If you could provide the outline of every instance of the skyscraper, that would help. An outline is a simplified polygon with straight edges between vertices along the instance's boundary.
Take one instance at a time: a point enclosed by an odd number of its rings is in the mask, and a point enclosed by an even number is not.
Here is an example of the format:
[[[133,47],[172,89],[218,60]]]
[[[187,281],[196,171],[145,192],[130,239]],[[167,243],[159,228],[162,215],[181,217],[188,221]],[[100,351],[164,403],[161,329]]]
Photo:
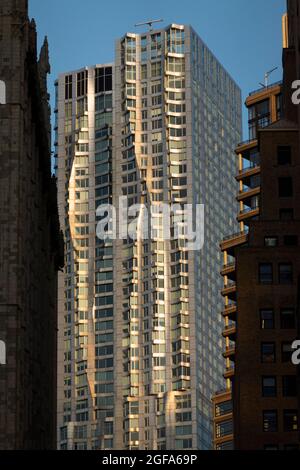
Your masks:
[[[25,449],[56,449],[56,380],[57,296],[57,271],[63,264],[63,241],[60,235],[56,195],[56,181],[51,175],[50,131],[50,113],[46,81],[49,70],[48,45],[46,39],[38,59],[35,22],[28,19],[28,5],[26,0],[1,0],[0,9],[0,79],[2,84],[0,102],[0,226],[0,343],[1,347],[0,370],[0,450]]]
[[[61,448],[207,449],[212,447],[211,399],[212,391],[222,385],[221,324],[218,314],[222,298],[215,294],[220,287],[221,258],[218,252],[219,239],[235,230],[236,204],[234,198],[236,190],[231,178],[236,172],[236,161],[233,150],[241,138],[241,98],[239,88],[191,27],[173,24],[163,29],[141,34],[128,34],[117,42],[115,65],[93,67],[60,76],[57,83],[57,155],[60,215],[65,231],[66,253],[65,275],[60,279],[59,428]],[[120,210],[120,197],[126,198],[129,207],[139,203],[152,212],[155,226],[151,236],[134,240],[127,236],[104,242],[97,237],[95,210],[110,201]],[[202,249],[190,250],[186,236],[176,237],[174,230],[175,218],[170,214],[171,240],[166,240],[162,233],[163,220],[160,210],[162,204],[205,205],[205,241]],[[108,66],[113,77],[113,86],[105,74]],[[84,108],[84,123],[79,119]]]
[[[258,132],[260,128],[265,127],[279,119],[282,108],[282,82],[251,92],[246,101],[248,112],[249,139],[240,143],[236,149],[237,158],[239,170],[235,178],[239,183],[239,190],[237,194],[237,200],[240,204],[238,216],[240,231],[225,238],[220,245],[223,256],[223,266],[221,272],[224,279],[224,285],[222,292],[225,304],[222,309],[222,315],[224,319],[224,327],[222,335],[225,339],[225,349],[223,355],[225,357],[226,365],[224,376],[226,383],[225,389],[221,390],[213,397],[214,407],[214,442],[216,450],[232,450],[234,446],[234,438],[232,389],[235,378],[235,364],[236,360],[235,349],[235,342],[237,334],[236,322],[238,315],[238,293],[236,281],[237,277],[235,257],[235,253],[240,246],[246,246],[248,242],[249,227],[252,221],[259,217],[261,201],[261,161],[258,146]]]
[[[59,307],[58,372],[58,406],[59,432],[58,439],[61,449],[112,448],[114,407],[113,370],[114,343],[113,336],[113,243],[104,243],[95,236],[96,218],[96,210],[98,206],[111,202],[112,192],[112,65],[85,68],[75,72],[61,75],[56,84],[57,94],[56,148],[57,152],[58,201],[61,224],[65,237],[65,272],[59,275],[58,303]]]
[[[274,85],[254,93],[248,99],[250,114],[250,142],[238,147],[241,187],[239,198],[247,207],[247,227],[241,227],[242,232],[223,242],[221,246],[225,254],[224,278],[226,283],[223,292],[226,301],[225,310],[227,346],[226,353],[228,360],[227,376],[232,382],[233,415],[226,417],[225,393],[223,404],[220,408],[221,396],[215,397],[216,411],[216,447],[223,450],[227,442],[226,432],[234,427],[234,442],[236,450],[299,450],[299,369],[292,362],[293,343],[299,333],[299,214],[299,107],[293,102],[292,95],[294,91],[292,84],[299,76],[299,0],[289,0],[288,5],[288,14],[284,17],[283,52],[284,77],[282,86]],[[259,196],[257,209],[250,202]],[[230,393],[228,389],[226,399],[230,401]],[[242,211],[239,216],[242,222]]]

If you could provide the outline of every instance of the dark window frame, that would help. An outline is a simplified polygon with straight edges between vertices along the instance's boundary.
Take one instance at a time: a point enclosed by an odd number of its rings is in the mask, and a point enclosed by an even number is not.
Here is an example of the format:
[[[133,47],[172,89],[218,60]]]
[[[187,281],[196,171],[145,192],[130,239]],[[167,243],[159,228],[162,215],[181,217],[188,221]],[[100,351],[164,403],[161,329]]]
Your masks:
[[[259,284],[266,285],[272,285],[274,281],[274,275],[273,264],[271,263],[267,263],[267,262],[265,263],[261,263],[260,262],[258,271],[259,279]],[[268,267],[266,266],[271,267],[270,276],[270,280],[263,280],[264,277],[267,278],[268,274],[262,272],[262,267]]]
[[[275,315],[274,310],[270,308],[271,309],[263,308],[265,309],[260,309],[260,329],[263,330],[274,330],[275,328]],[[263,318],[263,314],[268,312],[272,314],[272,319],[265,319]],[[263,325],[264,320],[265,322],[270,321],[272,321],[272,327],[267,327]]]
[[[278,268],[278,280],[279,284],[284,285],[292,285],[293,283],[294,276],[293,275],[293,263],[287,262],[283,263],[279,263]],[[290,273],[284,272],[281,271],[283,267],[289,267],[291,268]]]
[[[281,166],[290,165],[292,164],[292,150],[291,146],[287,145],[280,145],[278,146],[277,147],[277,164]]]
[[[278,180],[278,194],[279,198],[292,198],[294,195],[294,189],[293,178],[291,177],[279,177]]]
[[[267,398],[276,398],[277,396],[278,387],[277,386],[277,377],[275,376],[263,376],[262,379],[262,397]],[[274,386],[268,386],[264,385],[264,381],[267,380],[275,379],[274,380]],[[270,394],[270,390],[274,390],[274,392]]]
[[[278,432],[278,411],[276,410],[264,410],[263,413],[263,432],[266,433],[274,433]],[[266,430],[266,415],[269,414],[269,415],[273,414],[275,419],[274,420],[275,425],[273,430]]]
[[[264,364],[275,364],[276,362],[276,343],[274,342],[262,342],[261,345],[261,363]],[[266,356],[266,352],[265,354],[263,351],[264,346],[271,346],[272,344],[273,350],[273,356],[271,357],[275,358],[271,361],[269,360],[264,360],[264,356]]]

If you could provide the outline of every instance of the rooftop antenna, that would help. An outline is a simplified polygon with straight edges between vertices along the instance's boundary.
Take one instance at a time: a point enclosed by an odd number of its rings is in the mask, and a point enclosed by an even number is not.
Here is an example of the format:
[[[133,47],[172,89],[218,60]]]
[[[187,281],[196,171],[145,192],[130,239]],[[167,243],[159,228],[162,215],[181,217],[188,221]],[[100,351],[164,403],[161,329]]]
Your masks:
[[[267,88],[269,85],[269,78],[272,73],[278,69],[278,67],[276,67],[271,70],[265,73],[264,80],[264,84],[262,83],[259,84],[264,88]]]
[[[135,27],[138,27],[147,25],[149,26],[149,30],[150,32],[153,31],[152,25],[155,23],[159,23],[165,21],[162,19],[159,19],[155,20],[150,20],[148,21],[135,24]]]

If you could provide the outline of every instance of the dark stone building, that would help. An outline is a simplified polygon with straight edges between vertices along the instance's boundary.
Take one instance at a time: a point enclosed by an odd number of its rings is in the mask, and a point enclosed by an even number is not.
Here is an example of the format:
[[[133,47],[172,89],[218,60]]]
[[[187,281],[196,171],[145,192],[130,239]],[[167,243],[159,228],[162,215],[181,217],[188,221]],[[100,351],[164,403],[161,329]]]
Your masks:
[[[300,78],[300,15],[300,0],[288,0],[288,13],[284,20],[284,42],[283,59],[284,77],[282,87],[282,96],[277,97],[276,84],[249,96],[247,103],[250,113],[250,141],[241,144],[237,150],[240,164],[240,173],[238,178],[241,183],[238,199],[242,205],[238,219],[241,223],[241,231],[222,243],[221,247],[224,254],[224,308],[226,348],[224,355],[227,361],[227,391],[214,396],[215,416],[215,449],[234,448],[240,450],[300,450],[299,432],[300,414],[299,409],[300,389],[299,370],[292,362],[292,344],[299,334],[300,318],[300,157],[300,107],[292,103],[292,83]],[[271,103],[262,95],[273,92],[276,96]]]
[[[48,48],[46,39],[37,60],[37,43],[35,23],[28,18],[28,2],[24,0],[0,0],[0,80],[6,84],[6,104],[0,104],[0,336],[2,356],[6,348],[6,356],[0,362],[0,449],[50,449],[56,446],[56,348],[57,326],[57,271],[63,263],[62,243],[59,228],[56,195],[56,180],[51,176],[50,117],[46,79],[49,72]]]

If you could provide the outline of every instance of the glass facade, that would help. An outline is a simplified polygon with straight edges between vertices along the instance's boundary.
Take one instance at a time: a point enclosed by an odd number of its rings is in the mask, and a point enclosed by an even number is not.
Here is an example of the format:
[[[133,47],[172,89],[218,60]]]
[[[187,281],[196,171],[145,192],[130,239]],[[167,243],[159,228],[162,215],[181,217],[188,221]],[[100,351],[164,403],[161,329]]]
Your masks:
[[[66,244],[66,268],[60,279],[59,422],[60,448],[169,449],[212,449],[212,397],[214,390],[223,386],[223,371],[220,311],[222,307],[221,296],[219,241],[235,229],[236,204],[233,177],[237,172],[234,148],[241,139],[241,97],[239,88],[193,30],[188,26],[172,25],[164,29],[140,35],[129,33],[117,43],[115,66],[97,66],[61,76],[57,83],[57,171],[59,187],[60,213]],[[140,202],[150,211],[155,222],[150,238],[142,237],[136,241],[126,237],[103,243],[97,239],[95,232],[97,206],[111,202],[119,210],[119,197],[127,197],[128,207]],[[185,226],[177,237],[175,224],[184,204],[203,204],[205,208],[205,243],[202,251],[189,251]],[[164,238],[161,203],[180,205],[175,213],[170,215],[171,240]]]
[[[112,159],[112,66],[99,66],[85,69],[71,74],[61,76],[57,82],[56,170],[58,181],[60,218],[65,240],[65,268],[59,279],[59,385],[58,415],[59,427],[58,432],[59,448],[80,450],[89,449],[111,448],[114,430],[113,329],[114,302],[113,297],[113,243],[100,241],[95,234],[97,221],[96,210],[100,205],[110,203],[112,195],[111,173]]]

